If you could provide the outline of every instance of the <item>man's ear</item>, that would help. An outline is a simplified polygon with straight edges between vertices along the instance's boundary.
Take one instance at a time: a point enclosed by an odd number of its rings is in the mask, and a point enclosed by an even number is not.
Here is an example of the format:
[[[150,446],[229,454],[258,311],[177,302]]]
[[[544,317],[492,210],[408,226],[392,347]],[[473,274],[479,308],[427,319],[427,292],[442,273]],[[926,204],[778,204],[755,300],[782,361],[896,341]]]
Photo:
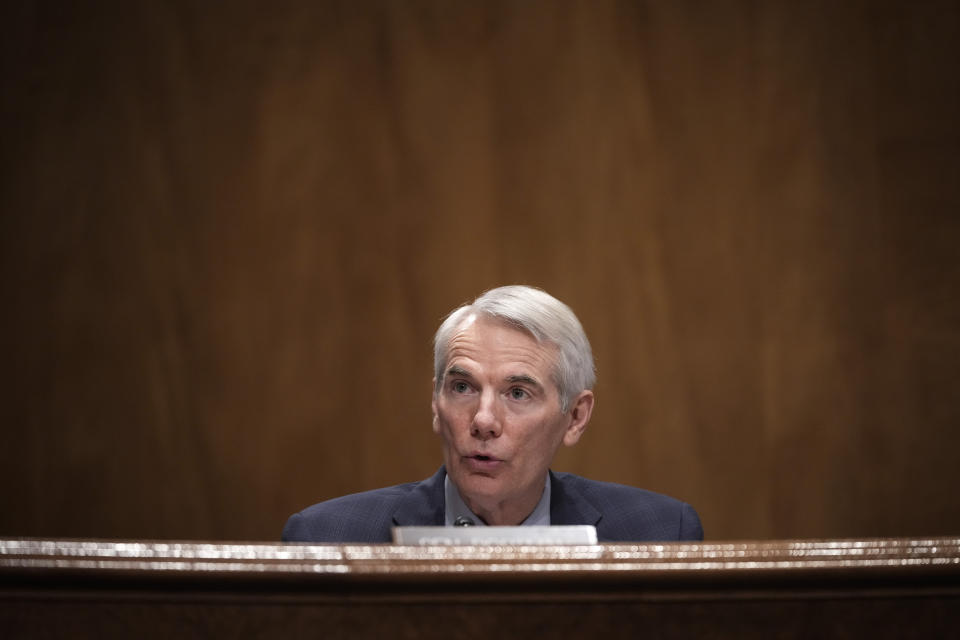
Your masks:
[[[437,395],[436,378],[434,378],[432,382],[432,398],[431,402],[432,414],[432,429],[434,433],[439,434],[439,429],[437,405]]]
[[[568,447],[576,445],[586,428],[592,414],[592,410],[594,405],[594,393],[590,390],[584,390],[574,399],[569,410],[570,416],[570,423],[567,427],[563,437],[563,444]]]

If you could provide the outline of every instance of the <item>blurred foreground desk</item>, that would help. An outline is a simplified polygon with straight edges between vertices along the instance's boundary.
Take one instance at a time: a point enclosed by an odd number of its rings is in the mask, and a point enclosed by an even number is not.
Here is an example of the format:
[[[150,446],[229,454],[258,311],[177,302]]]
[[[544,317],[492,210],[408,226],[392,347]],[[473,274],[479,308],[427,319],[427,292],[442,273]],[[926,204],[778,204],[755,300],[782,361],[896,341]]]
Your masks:
[[[340,545],[336,546],[0,539],[0,638],[200,637],[285,638],[314,636],[328,638],[635,638],[647,635],[658,638],[936,638],[960,636],[960,538],[612,545],[576,547],[421,547]]]

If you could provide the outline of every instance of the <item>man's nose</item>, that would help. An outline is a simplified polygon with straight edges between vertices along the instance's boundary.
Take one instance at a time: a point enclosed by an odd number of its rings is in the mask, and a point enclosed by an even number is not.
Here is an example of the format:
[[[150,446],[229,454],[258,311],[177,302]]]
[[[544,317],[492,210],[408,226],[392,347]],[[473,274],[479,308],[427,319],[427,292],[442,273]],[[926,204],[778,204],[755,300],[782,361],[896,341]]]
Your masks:
[[[481,394],[479,403],[471,425],[471,435],[482,440],[499,437],[501,433],[501,424],[495,403],[495,394],[491,391],[484,390]]]

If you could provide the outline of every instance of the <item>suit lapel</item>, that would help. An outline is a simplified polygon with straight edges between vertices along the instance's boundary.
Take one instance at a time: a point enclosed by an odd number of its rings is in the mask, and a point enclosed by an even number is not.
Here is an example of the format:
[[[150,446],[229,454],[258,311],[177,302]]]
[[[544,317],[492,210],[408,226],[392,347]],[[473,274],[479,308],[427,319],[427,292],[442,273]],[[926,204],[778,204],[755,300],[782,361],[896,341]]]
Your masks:
[[[446,476],[445,467],[442,467],[431,477],[419,483],[402,499],[393,515],[393,521],[396,526],[443,526],[445,522],[445,507],[444,480]]]
[[[576,489],[573,483],[567,482],[562,478],[551,471],[550,475],[551,481],[551,525],[597,525],[603,515]]]

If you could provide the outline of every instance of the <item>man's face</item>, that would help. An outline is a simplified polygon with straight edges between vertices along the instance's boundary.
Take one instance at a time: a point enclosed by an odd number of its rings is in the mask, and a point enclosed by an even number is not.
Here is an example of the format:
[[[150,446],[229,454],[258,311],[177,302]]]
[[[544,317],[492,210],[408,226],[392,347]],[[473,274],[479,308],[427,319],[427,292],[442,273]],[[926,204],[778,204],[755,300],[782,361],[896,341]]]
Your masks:
[[[557,351],[555,345],[539,343],[528,333],[496,319],[481,315],[468,318],[451,339],[443,382],[433,395],[434,430],[444,439],[444,454],[447,471],[468,506],[490,524],[518,524],[535,506],[543,489],[546,472],[560,444],[573,445],[578,441],[592,410],[593,392],[585,391],[572,401],[569,413],[561,414],[559,395],[553,375]],[[502,516],[509,520],[519,516],[516,522],[490,522],[490,518],[500,520]]]

